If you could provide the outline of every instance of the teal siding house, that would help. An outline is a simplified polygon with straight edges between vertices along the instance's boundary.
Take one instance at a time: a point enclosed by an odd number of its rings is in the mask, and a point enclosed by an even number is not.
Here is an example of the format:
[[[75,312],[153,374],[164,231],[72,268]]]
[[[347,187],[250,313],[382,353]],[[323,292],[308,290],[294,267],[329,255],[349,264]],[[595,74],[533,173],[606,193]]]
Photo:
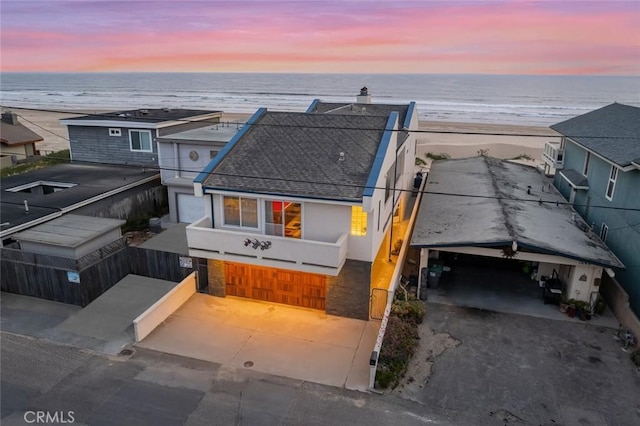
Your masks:
[[[555,170],[554,185],[606,244],[626,267],[614,269],[616,279],[628,293],[631,306],[635,313],[640,317],[640,108],[616,103],[604,107],[551,126],[555,130],[563,135],[560,143],[548,142],[543,155],[546,171]]]

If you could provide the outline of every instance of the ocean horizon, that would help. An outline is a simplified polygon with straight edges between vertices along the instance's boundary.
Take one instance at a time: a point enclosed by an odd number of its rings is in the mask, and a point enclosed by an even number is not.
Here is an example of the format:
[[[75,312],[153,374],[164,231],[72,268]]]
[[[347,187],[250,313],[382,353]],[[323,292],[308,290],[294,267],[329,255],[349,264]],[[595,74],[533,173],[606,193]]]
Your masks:
[[[374,103],[402,104],[416,101],[420,120],[546,126],[559,122],[615,102],[640,106],[640,76],[556,76],[489,74],[363,74],[235,73],[146,72],[110,73],[25,73],[0,73],[0,101],[3,107],[46,109],[80,112],[88,110],[109,110],[164,107],[215,110],[238,113],[252,113],[259,107],[282,111],[304,111],[315,98],[330,102],[352,102],[362,86],[368,87]]]

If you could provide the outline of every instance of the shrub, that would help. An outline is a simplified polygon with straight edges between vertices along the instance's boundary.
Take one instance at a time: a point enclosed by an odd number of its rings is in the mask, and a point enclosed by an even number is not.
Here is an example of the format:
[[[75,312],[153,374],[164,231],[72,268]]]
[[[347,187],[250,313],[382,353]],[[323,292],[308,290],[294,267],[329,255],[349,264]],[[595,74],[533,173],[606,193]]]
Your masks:
[[[419,157],[415,157],[415,165],[418,166],[426,165],[427,164],[424,160]]]
[[[449,154],[445,153],[435,154],[436,153],[427,152],[425,155],[426,158],[433,160],[447,160],[451,158]]]
[[[46,167],[69,162],[70,158],[70,152],[68,149],[52,153],[46,156],[38,157],[32,157],[27,161],[11,166],[4,168],[0,171],[0,176],[2,178],[11,176]]]
[[[380,388],[394,388],[406,372],[410,359],[414,354],[418,345],[418,324],[424,320],[425,310],[421,301],[414,300],[407,301],[394,301],[388,321],[385,335],[378,359],[378,366],[376,372],[376,386]]]
[[[523,160],[534,161],[535,159],[529,155],[527,154],[520,154],[517,156],[512,158],[512,160]]]
[[[409,300],[405,301],[401,300],[396,300],[391,308],[391,313],[395,315],[405,322],[412,323],[416,325],[420,324],[423,322],[426,311],[424,305],[424,303],[418,300]]]

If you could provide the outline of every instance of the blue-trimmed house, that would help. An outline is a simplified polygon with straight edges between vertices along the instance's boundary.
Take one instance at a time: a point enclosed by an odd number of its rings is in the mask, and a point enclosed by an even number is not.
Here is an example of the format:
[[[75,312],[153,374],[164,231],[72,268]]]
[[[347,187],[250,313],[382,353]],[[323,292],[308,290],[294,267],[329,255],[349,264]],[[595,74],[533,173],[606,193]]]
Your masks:
[[[628,293],[630,304],[636,315],[640,314],[640,108],[616,103],[601,108],[551,126],[555,130],[563,135],[561,143],[547,143],[543,157],[547,166],[556,169],[554,185],[573,205],[576,210],[623,263],[625,268],[614,268],[615,278]]]
[[[410,132],[418,127],[415,104],[382,106],[370,103],[368,96],[353,104],[330,104],[316,100],[305,113],[277,112],[259,109],[194,181],[194,193],[204,198],[205,216],[187,227],[189,255],[206,260],[207,276],[201,273],[199,286],[218,296],[232,295],[321,310],[329,314],[368,320],[375,262],[388,262],[389,238],[395,214],[399,215],[411,193],[414,175],[415,135]]]

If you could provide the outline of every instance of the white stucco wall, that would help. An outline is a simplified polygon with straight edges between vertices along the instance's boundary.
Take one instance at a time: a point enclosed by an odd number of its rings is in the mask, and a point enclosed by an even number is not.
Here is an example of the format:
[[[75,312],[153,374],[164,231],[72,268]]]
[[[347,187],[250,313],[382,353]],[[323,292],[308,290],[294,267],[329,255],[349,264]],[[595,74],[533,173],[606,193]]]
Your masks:
[[[567,288],[567,299],[574,299],[580,301],[592,301],[596,299],[591,297],[592,293],[596,293],[599,292],[599,286],[596,286],[596,279],[601,279],[603,269],[604,268],[592,265],[576,265],[571,268],[571,272],[566,282]]]
[[[192,143],[158,142],[158,156],[161,173],[162,183],[165,184],[167,180],[178,177],[193,179],[211,162],[211,151],[219,152],[222,148],[217,145],[207,145]],[[197,154],[197,159],[192,161],[190,154],[194,150]]]

